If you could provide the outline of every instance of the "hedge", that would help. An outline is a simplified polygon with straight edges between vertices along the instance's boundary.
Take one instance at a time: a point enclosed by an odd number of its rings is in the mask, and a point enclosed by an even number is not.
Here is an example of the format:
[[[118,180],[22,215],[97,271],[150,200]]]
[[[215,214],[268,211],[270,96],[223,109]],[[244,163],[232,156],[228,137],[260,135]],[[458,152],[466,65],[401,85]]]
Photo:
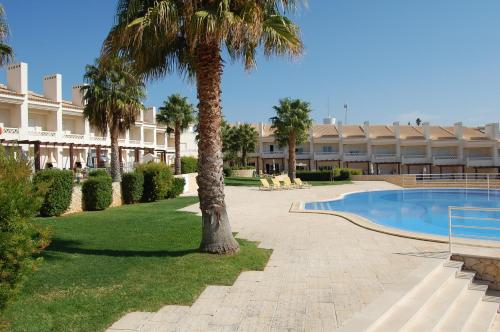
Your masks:
[[[358,175],[362,174],[362,171],[357,169],[341,168],[335,168],[334,170],[314,171],[297,171],[296,176],[301,179],[305,181],[332,181],[332,176],[334,181],[343,181],[350,180],[353,175]]]
[[[103,210],[110,206],[112,202],[113,192],[112,184],[112,180],[110,176],[92,176],[87,179],[82,185],[82,189],[83,209],[87,211],[96,211]]]
[[[45,169],[36,173],[33,178],[33,182],[37,190],[44,189],[45,193],[43,202],[39,212],[42,217],[59,216],[67,210],[71,203],[73,188],[73,172],[69,170],[49,169]]]
[[[89,177],[104,176],[110,176],[110,174],[104,169],[93,169],[95,170],[91,170],[88,175]]]
[[[172,185],[173,178],[171,168],[165,164],[161,163],[156,163],[152,162],[145,164],[139,165],[136,170],[142,173],[144,178],[142,199],[141,200],[145,202],[150,202],[165,198],[169,189]]]
[[[141,200],[143,192],[144,180],[143,173],[136,171],[132,172],[122,174],[122,177],[121,187],[122,199],[125,204],[132,204]]]
[[[224,166],[223,169],[224,177],[231,177],[233,172],[233,171],[230,167]]]
[[[198,162],[197,158],[185,156],[181,158],[181,173],[183,174],[194,173],[198,172]]]
[[[175,198],[179,196],[179,195],[183,193],[185,184],[185,179],[181,177],[174,177],[173,180],[172,184],[167,193],[167,198]]]

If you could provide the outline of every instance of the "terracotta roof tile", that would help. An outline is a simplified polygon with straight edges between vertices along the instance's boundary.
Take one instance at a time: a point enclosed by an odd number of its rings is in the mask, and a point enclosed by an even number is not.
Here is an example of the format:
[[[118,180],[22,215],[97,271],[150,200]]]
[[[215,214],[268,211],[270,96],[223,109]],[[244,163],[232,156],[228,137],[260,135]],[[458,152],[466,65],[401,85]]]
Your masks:
[[[400,138],[403,139],[425,139],[423,132],[419,130],[415,127],[410,125],[400,125]]]
[[[338,131],[335,125],[325,124],[320,124],[316,125],[313,125],[313,136],[314,138],[327,137],[338,137],[339,135]]]
[[[344,125],[342,128],[342,136],[346,138],[363,138],[365,137],[365,133],[362,127],[358,125]]]
[[[393,131],[389,126],[383,125],[370,125],[369,128],[369,132],[370,138],[395,138],[395,135]]]

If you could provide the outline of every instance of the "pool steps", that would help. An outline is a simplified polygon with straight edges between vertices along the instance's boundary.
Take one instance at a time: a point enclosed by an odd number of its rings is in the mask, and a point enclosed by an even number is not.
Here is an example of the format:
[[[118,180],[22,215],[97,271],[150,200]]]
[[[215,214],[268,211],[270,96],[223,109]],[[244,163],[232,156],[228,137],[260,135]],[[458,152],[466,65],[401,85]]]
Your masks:
[[[473,280],[474,272],[462,271],[462,262],[436,260],[425,262],[423,266],[413,273],[401,283],[386,291],[377,299],[356,315],[339,330],[343,332],[362,331],[378,332],[403,331],[461,331],[476,332],[487,331],[500,328],[497,324],[493,325],[497,315],[500,298],[496,292],[488,292],[486,284]]]

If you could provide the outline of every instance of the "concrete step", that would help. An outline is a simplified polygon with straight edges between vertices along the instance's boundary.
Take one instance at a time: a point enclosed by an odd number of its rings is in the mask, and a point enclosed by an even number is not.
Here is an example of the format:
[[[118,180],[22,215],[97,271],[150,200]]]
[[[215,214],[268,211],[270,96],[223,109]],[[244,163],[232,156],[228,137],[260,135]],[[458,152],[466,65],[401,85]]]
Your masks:
[[[443,268],[443,264],[449,261],[445,258],[438,258],[431,260],[425,260],[422,264],[399,283],[393,285],[387,288],[381,296],[371,303],[363,310],[355,315],[346,325],[339,329],[339,332],[350,332],[369,331],[373,326],[376,321],[380,322],[389,316],[394,305],[400,301],[406,296],[418,288],[421,284],[427,280],[431,280],[435,274]]]
[[[128,313],[106,330],[108,332],[114,332],[118,331],[125,332],[139,331],[149,320],[154,314],[149,312],[132,312]]]
[[[493,323],[497,315],[499,304],[496,302],[480,301],[471,314],[468,319],[462,331],[465,332],[485,332],[489,330]]]
[[[473,282],[470,286],[452,305],[445,316],[443,316],[441,320],[433,330],[434,331],[441,331],[460,332],[463,328],[475,308],[481,302],[487,288],[487,285],[481,285]]]
[[[425,331],[430,331],[438,325],[441,320],[448,312],[461,295],[466,292],[474,276],[474,273],[458,272],[455,277],[450,279],[445,283],[433,294],[431,299],[413,315],[413,316],[403,327],[402,331],[412,332]]]
[[[415,316],[425,305],[434,299],[437,294],[439,294],[439,289],[451,280],[454,280],[457,273],[463,265],[458,262],[449,261],[422,282],[393,306],[385,316],[375,322],[369,330],[380,332],[401,331],[411,318]]]

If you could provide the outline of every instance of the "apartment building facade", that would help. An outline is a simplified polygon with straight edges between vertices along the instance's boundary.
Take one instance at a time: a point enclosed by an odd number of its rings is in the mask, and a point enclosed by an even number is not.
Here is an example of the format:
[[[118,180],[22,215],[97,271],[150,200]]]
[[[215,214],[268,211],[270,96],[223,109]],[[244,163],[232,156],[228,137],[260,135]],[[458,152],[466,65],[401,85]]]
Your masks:
[[[318,170],[345,167],[360,169],[366,174],[419,174],[468,173],[500,173],[500,158],[499,123],[488,124],[481,128],[466,127],[459,123],[449,126],[440,126],[424,123],[420,126],[400,125],[397,121],[391,125],[372,125],[366,122],[362,125],[324,124],[313,125],[309,133],[307,142],[297,147],[296,153],[297,169]],[[287,170],[288,148],[279,147],[273,136],[273,131],[270,124],[262,124],[254,125],[259,134],[259,144],[256,152],[250,155],[249,162],[261,173],[273,173]]]
[[[4,145],[19,148],[32,158],[35,170],[50,167],[66,169],[93,167],[104,167],[109,163],[110,145],[110,137],[100,134],[83,116],[81,85],[73,86],[71,102],[62,98],[62,77],[59,73],[43,77],[43,94],[33,92],[28,89],[28,66],[25,62],[7,66],[7,85],[0,85],[0,143]],[[153,107],[137,112],[135,124],[119,138],[120,158],[123,168],[130,168],[136,163],[153,160],[171,163],[173,159],[174,149],[173,135],[167,134],[165,126],[156,123],[156,109]],[[181,135],[181,155],[197,156],[197,147],[193,125]]]

